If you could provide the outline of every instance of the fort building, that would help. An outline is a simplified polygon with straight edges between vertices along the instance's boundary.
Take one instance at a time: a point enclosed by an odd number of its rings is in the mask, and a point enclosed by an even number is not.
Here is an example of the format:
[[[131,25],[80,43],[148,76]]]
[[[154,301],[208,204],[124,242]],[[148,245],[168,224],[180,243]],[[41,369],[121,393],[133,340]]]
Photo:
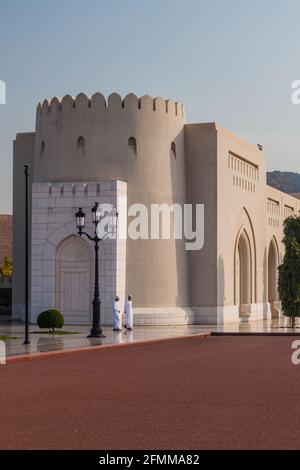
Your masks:
[[[196,323],[212,324],[261,320],[280,316],[280,306],[277,293],[277,268],[283,256],[282,234],[283,222],[286,217],[300,214],[300,200],[266,185],[266,157],[264,152],[214,123],[187,124],[184,106],[173,101],[130,94],[123,99],[115,92],[106,99],[98,92],[90,98],[82,93],[75,98],[68,95],[38,104],[34,132],[18,134],[14,142],[14,175],[13,208],[15,224],[13,230],[14,275],[13,280],[13,319],[24,319],[24,165],[29,164],[31,177],[30,206],[30,321],[35,322],[40,311],[52,307],[60,309],[68,324],[90,324],[92,312],[93,272],[93,246],[76,235],[75,212],[82,206],[87,215],[87,229],[92,230],[90,210],[95,201],[111,204],[121,210],[138,203],[150,208],[152,204],[204,204],[204,247],[200,250],[186,251],[185,239],[115,239],[103,241],[100,251],[100,285],[102,304],[102,324],[112,324],[111,303],[117,293],[123,302],[128,293],[133,295],[135,325],[166,325]]]

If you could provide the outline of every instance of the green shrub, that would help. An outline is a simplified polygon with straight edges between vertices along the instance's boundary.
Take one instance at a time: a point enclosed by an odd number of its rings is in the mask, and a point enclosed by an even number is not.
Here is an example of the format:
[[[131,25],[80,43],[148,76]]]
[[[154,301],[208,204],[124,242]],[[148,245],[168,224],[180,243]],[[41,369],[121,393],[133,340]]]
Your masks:
[[[300,316],[300,217],[294,217],[290,216],[284,220],[284,234],[283,243],[285,248],[285,252],[283,262],[279,267],[278,289],[284,315],[290,318],[290,323],[291,327],[295,327],[295,319]]]
[[[55,329],[60,329],[63,327],[64,323],[64,318],[62,314],[57,310],[53,309],[49,309],[39,314],[37,321],[39,328],[48,328],[50,332],[50,330],[55,331]]]
[[[0,266],[0,276],[5,277],[3,278],[8,278],[12,277],[12,273],[13,265],[12,259],[6,256]]]

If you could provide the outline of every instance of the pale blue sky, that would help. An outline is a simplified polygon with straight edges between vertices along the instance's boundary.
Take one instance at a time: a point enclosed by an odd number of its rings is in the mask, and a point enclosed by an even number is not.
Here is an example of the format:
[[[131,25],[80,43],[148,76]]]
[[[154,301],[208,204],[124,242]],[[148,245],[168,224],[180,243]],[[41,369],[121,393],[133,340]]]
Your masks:
[[[300,106],[291,104],[291,82],[300,78],[300,0],[143,0],[0,0],[0,78],[7,83],[7,105],[0,105],[0,213],[11,212],[12,195],[12,144],[15,133],[34,130],[35,108],[39,100],[67,94],[75,95],[81,91],[91,94],[99,90],[106,95],[115,90],[123,95],[131,91],[139,95],[146,94],[179,100],[186,105],[189,122],[216,121],[253,143],[262,143],[268,156],[268,168],[300,171]]]

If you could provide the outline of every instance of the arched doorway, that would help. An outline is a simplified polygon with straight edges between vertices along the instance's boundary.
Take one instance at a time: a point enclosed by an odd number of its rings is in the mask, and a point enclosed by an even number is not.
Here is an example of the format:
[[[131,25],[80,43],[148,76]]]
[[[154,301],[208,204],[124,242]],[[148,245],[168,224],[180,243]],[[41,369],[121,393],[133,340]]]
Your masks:
[[[268,301],[270,305],[272,316],[274,318],[278,317],[280,308],[278,300],[279,299],[278,294],[277,288],[278,280],[278,269],[279,259],[278,248],[276,242],[273,237],[269,245],[268,258]]]
[[[91,319],[91,258],[90,247],[85,241],[74,235],[67,238],[61,242],[56,251],[56,305],[64,316],[66,324],[89,324]]]
[[[241,317],[245,317],[249,316],[251,312],[252,294],[252,263],[251,248],[250,244],[249,239],[245,230],[242,230],[239,236],[237,244],[236,253],[236,261],[235,290],[235,302],[239,307],[239,313]]]

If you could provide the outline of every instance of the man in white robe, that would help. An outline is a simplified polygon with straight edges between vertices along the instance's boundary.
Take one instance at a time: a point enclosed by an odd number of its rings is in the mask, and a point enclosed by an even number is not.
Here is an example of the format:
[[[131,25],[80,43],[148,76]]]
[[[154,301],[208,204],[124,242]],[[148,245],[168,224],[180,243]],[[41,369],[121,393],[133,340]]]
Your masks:
[[[133,313],[132,300],[132,296],[130,295],[129,294],[128,299],[125,303],[124,307],[125,323],[125,328],[130,331],[133,329]]]
[[[119,308],[118,303],[120,299],[119,296],[116,296],[112,307],[113,314],[113,318],[114,324],[113,331],[121,331],[121,316]]]

